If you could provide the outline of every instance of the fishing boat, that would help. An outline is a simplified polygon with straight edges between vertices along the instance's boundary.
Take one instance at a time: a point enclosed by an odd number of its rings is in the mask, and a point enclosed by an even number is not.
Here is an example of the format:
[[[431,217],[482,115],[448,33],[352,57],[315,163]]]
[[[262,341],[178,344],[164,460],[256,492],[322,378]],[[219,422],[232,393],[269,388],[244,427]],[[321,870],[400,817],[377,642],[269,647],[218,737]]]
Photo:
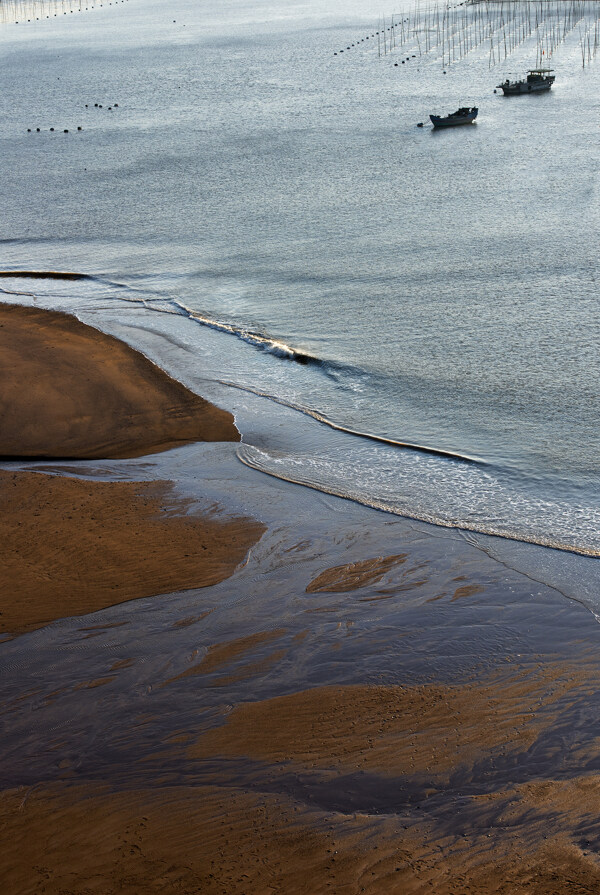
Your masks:
[[[462,107],[455,112],[445,117],[437,116],[432,114],[429,116],[434,128],[445,127],[470,124],[474,122],[478,112],[478,108],[474,107],[470,108]]]
[[[552,69],[536,69],[534,70],[529,70],[526,78],[518,81],[511,81],[507,79],[497,87],[503,90],[504,95],[517,95],[534,92],[549,91],[555,80]]]

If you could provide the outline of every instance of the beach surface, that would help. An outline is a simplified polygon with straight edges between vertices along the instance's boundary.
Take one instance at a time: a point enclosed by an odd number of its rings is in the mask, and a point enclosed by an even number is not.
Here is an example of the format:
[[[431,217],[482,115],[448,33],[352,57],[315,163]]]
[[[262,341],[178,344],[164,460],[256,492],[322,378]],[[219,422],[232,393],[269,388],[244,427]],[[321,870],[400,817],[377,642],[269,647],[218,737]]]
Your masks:
[[[112,337],[93,330],[70,315],[28,307],[4,305],[0,307],[0,375],[3,381],[0,396],[0,457],[77,458],[135,457],[170,448],[192,441],[237,441],[240,437],[230,414],[215,407],[169,377],[142,355]]]
[[[254,520],[192,513],[188,502],[173,495],[169,483],[91,482],[70,477],[45,475],[37,472],[0,473],[0,498],[2,502],[0,533],[6,554],[0,570],[1,611],[0,634],[22,633],[59,618],[90,613],[132,599],[215,584],[230,575],[265,529]]]
[[[87,893],[223,893],[229,895],[344,893],[533,893],[552,895],[600,891],[600,828],[596,809],[600,780],[599,627],[587,610],[544,583],[526,577],[454,533],[388,516],[273,480],[235,463],[230,444],[181,448],[199,483],[227,482],[219,507],[200,513],[174,460],[167,480],[168,453],[144,459],[145,481],[134,480],[126,460],[52,468],[5,462],[0,475],[0,533],[6,546],[1,579],[2,720],[6,732],[0,782],[0,889],[20,895],[83,895]],[[189,393],[124,345],[61,314],[5,307],[0,314],[6,351],[1,401],[7,419],[3,456],[128,457],[198,439],[224,441],[238,437],[230,416]],[[243,492],[251,513],[227,512],[233,495]]]

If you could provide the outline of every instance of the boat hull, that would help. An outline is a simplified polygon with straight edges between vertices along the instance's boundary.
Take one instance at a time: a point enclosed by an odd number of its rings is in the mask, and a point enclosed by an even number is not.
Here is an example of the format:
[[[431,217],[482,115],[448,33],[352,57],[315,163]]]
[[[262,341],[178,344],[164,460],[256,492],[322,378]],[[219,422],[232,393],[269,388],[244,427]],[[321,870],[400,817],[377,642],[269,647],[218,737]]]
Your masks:
[[[443,118],[438,116],[430,115],[430,119],[434,128],[452,127],[473,124],[477,116],[476,115],[462,116],[459,118]]]
[[[549,91],[551,89],[553,81],[549,82],[539,84],[523,82],[506,85],[499,85],[503,92],[506,96]]]

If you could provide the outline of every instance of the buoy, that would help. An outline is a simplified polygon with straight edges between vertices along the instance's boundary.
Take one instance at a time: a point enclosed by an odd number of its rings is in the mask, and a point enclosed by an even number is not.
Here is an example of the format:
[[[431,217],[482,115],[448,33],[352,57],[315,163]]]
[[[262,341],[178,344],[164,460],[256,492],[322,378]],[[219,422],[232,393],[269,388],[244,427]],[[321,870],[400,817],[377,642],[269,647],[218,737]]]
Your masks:
[[[493,92],[495,95],[497,91],[496,90],[495,88]]]
[[[31,132],[31,128],[28,128],[27,131],[28,132],[30,133]]]
[[[419,122],[417,125],[417,127],[422,128],[423,126],[423,122]]]
[[[54,127],[51,127],[50,130],[52,132],[54,132]]]
[[[443,74],[446,75],[446,71],[444,69]]]
[[[398,67],[398,63],[395,63],[394,66],[397,67]]]
[[[82,127],[80,126],[78,126],[77,130],[80,131],[82,131]]]
[[[97,108],[98,107],[98,103],[95,103],[94,106],[95,107]]]
[[[68,133],[69,132],[68,129],[64,129],[64,133]]]
[[[114,106],[115,108],[118,107],[118,103],[114,103]]]
[[[38,128],[40,127],[36,128],[36,132],[40,132],[40,128]]]
[[[405,60],[402,60],[402,64],[405,64]]]
[[[88,104],[85,104],[85,108],[88,108]]]

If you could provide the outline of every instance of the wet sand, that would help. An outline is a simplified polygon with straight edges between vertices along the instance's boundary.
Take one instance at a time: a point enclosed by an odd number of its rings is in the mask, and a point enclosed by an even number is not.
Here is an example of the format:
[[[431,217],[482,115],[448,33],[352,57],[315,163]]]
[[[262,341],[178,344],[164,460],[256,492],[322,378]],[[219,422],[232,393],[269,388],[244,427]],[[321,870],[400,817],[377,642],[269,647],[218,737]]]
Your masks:
[[[194,441],[239,441],[239,434],[229,413],[214,406],[169,377],[143,356],[123,343],[84,324],[67,314],[27,307],[0,305],[0,420],[0,457],[77,458],[107,458],[140,456]]]
[[[552,676],[544,673],[539,679],[453,692],[440,688],[324,688],[236,710],[220,732],[206,734],[191,748],[209,767],[198,771],[194,785],[174,785],[169,772],[149,788],[76,783],[24,786],[5,791],[0,804],[3,876],[8,892],[77,895],[93,891],[129,893],[180,892],[237,895],[272,892],[395,895],[431,892],[477,895],[481,893],[554,895],[599,892],[597,800],[600,782],[598,771],[573,771],[567,779],[555,779],[538,766],[536,778],[512,783],[511,776],[518,776],[519,757],[543,741],[545,729],[558,721],[552,710],[541,722],[530,709],[539,699],[552,709],[556,695]],[[428,754],[439,748],[441,765],[422,752],[414,768],[410,759],[413,736]],[[458,722],[462,733],[448,749],[443,740]],[[507,744],[511,721],[527,729]],[[380,735],[387,724],[387,750],[381,751]],[[515,763],[501,763],[508,744]],[[367,803],[379,794],[380,804]],[[489,728],[500,720],[500,730]]]
[[[249,519],[189,514],[189,502],[175,497],[168,482],[142,483],[89,481],[34,472],[0,472],[0,538],[4,546],[4,558],[0,568],[0,634],[15,634],[36,628],[58,618],[86,614],[133,599],[215,584],[231,574],[264,530],[264,526]]]
[[[438,542],[435,529],[403,524],[366,510],[353,530],[339,501],[320,535],[313,521],[328,510],[312,493],[309,517],[301,517],[290,486],[277,524],[220,513],[199,516],[169,481],[103,481],[73,477],[72,464],[64,476],[32,471],[0,471],[0,534],[6,546],[0,575],[1,631],[11,635],[41,629],[0,645],[4,753],[0,765],[0,890],[16,895],[87,895],[91,893],[204,893],[208,895],[448,893],[557,895],[600,891],[600,698],[600,628],[587,610],[459,540]],[[5,408],[27,399],[27,376],[33,384],[33,403],[13,414],[6,436],[20,456],[99,456],[104,447],[129,456],[188,440],[190,419],[206,439],[237,437],[230,417],[175,386],[127,348],[64,315],[10,308],[0,313],[6,356]],[[163,615],[123,613],[118,604],[158,594],[171,594]],[[42,629],[49,621],[81,615],[75,626]],[[18,445],[19,420],[40,413]],[[109,606],[115,607],[103,621],[86,615]],[[196,479],[212,473],[195,457]],[[203,587],[186,601],[174,592]],[[100,393],[110,408],[96,415]],[[370,540],[374,551],[352,555]],[[51,418],[61,405],[64,419]]]

